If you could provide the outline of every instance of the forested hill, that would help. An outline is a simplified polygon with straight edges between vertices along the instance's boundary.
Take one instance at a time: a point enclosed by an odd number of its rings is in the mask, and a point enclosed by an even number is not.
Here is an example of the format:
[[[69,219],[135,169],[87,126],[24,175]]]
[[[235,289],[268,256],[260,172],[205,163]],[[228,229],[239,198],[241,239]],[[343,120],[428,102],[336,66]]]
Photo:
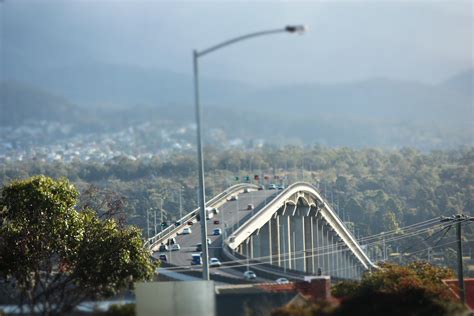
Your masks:
[[[221,150],[217,148],[205,148],[206,192],[209,199],[236,182],[235,177],[251,176],[255,174],[268,175],[270,179],[267,183],[290,183],[303,180],[314,184],[333,206],[344,221],[353,222],[358,233],[364,236],[376,234],[441,216],[450,216],[457,213],[472,214],[474,190],[474,148],[448,151],[436,151],[426,154],[414,149],[388,150],[371,149],[357,150],[346,148],[332,149],[319,146],[309,147],[288,146],[284,147],[266,147],[249,152],[238,150]],[[181,186],[184,209],[188,211],[196,208],[196,164],[194,153],[184,154],[177,153],[169,156],[135,160],[120,156],[107,163],[78,161],[71,163],[31,161],[6,163],[0,170],[0,183],[5,184],[14,179],[43,174],[56,178],[66,176],[80,188],[89,190],[91,184],[125,199],[128,219],[132,223],[144,228],[146,221],[146,210],[160,208],[162,198],[167,220],[175,220],[179,215],[179,191]],[[473,234],[473,228],[470,224],[466,229],[466,233]],[[424,242],[420,236],[420,246]]]
[[[4,126],[16,126],[21,124],[28,120],[40,120],[71,121],[77,113],[77,108],[65,99],[41,90],[37,88],[27,85],[9,81],[4,81],[0,83],[0,124]]]

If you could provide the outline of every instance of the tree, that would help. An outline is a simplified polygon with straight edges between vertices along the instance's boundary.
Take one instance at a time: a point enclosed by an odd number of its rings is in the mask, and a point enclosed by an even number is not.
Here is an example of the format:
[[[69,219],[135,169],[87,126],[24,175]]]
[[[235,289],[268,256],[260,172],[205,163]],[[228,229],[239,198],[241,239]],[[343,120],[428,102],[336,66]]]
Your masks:
[[[347,289],[351,289],[352,294],[365,289],[372,289],[385,292],[397,292],[405,288],[422,288],[437,298],[450,300],[454,299],[450,291],[442,282],[443,279],[455,278],[454,272],[448,268],[434,266],[427,262],[421,261],[415,261],[405,266],[401,266],[393,263],[384,263],[380,265],[380,269],[375,270],[370,273],[364,274],[361,281],[355,287],[353,281],[342,281],[334,286],[332,292],[333,296],[340,297],[350,295]]]
[[[275,310],[272,316],[307,315],[335,316],[358,315],[375,315],[394,316],[398,315],[437,316],[467,315],[464,307],[456,301],[448,288],[440,280],[453,277],[454,273],[450,269],[437,267],[425,262],[414,262],[407,266],[401,266],[384,263],[380,269],[365,274],[360,282],[356,281],[346,281],[336,284],[332,289],[332,295],[340,299],[340,304],[336,306],[328,306],[328,301],[310,302],[306,305],[285,307]]]
[[[21,307],[27,303],[31,312],[35,306],[44,315],[62,315],[70,311],[78,304],[87,299],[98,299],[112,296],[119,290],[132,285],[134,281],[151,279],[155,268],[142,244],[141,233],[137,228],[120,226],[113,218],[101,220],[92,209],[85,209],[78,212],[75,208],[79,192],[66,179],[56,180],[43,176],[36,176],[26,180],[13,182],[3,187],[0,196],[0,284],[9,289]]]

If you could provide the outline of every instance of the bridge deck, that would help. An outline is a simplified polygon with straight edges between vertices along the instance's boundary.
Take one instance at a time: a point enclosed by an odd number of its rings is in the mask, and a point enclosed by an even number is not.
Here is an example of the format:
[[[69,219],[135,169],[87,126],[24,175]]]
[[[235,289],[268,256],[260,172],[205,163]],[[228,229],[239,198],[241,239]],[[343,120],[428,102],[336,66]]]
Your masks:
[[[272,190],[262,190],[260,191],[251,191],[247,193],[240,193],[237,200],[233,201],[228,201],[219,208],[219,214],[208,220],[207,224],[208,237],[211,241],[209,248],[209,258],[215,257],[219,258],[219,255],[223,239],[229,236],[245,221],[252,216],[278,195],[282,191]],[[196,245],[202,241],[200,235],[201,227],[199,220],[192,225],[183,224],[181,228],[187,227],[191,227],[192,233],[188,235],[177,234],[176,239],[182,250],[176,251],[169,251],[165,253],[168,258],[168,263],[181,267],[189,267],[198,270],[202,268],[199,266],[191,266],[191,260],[192,254],[199,253],[196,249]],[[220,268],[210,268],[211,275],[217,271],[221,274],[241,278],[242,272],[227,268],[222,267]],[[221,236],[215,236],[211,234],[215,228],[221,228],[223,233]],[[247,210],[248,204],[254,204],[254,210]],[[214,220],[219,220],[219,224],[214,224]],[[159,253],[153,254],[156,258]],[[265,281],[260,278],[259,281]]]

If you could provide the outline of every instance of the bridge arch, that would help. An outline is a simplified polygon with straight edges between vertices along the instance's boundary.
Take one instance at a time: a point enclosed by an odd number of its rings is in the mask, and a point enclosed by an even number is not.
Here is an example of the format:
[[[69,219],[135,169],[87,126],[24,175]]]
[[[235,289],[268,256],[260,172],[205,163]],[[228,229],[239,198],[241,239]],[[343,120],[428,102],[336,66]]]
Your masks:
[[[230,236],[224,241],[229,249],[251,259],[260,260],[289,270],[293,270],[311,274],[318,274],[318,272],[340,278],[359,278],[362,271],[376,268],[375,264],[370,260],[353,236],[331,207],[313,185],[303,182],[298,182],[291,185],[245,222]]]

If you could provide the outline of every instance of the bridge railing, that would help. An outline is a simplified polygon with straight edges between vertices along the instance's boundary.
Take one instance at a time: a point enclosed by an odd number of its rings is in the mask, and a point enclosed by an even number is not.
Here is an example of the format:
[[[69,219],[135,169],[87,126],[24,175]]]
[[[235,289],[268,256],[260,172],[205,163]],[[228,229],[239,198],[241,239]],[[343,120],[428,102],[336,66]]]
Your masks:
[[[148,239],[144,244],[145,248],[151,249],[157,244],[168,237],[178,232],[182,227],[182,225],[191,220],[195,219],[200,209],[201,208],[197,208],[187,214],[181,218],[176,221],[181,222],[179,226],[172,224],[154,236]],[[257,189],[258,187],[256,185],[244,183],[240,183],[242,184],[237,184],[230,187],[215,196],[206,202],[206,207],[213,207],[221,201],[231,195],[243,189],[248,188]]]

